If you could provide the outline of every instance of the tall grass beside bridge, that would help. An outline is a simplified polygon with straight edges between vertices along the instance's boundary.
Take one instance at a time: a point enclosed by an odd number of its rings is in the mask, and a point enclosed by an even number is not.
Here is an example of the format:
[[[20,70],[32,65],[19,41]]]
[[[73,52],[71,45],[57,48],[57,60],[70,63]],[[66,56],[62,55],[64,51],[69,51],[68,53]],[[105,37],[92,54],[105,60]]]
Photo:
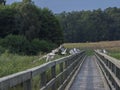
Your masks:
[[[21,71],[28,69],[33,67],[38,66],[44,63],[46,63],[46,60],[44,59],[39,60],[40,57],[42,57],[42,55],[33,56],[29,56],[25,55],[26,56],[15,54],[13,54],[6,52],[0,55],[0,77],[1,77],[15,73]],[[54,59],[56,59],[62,57],[61,55],[56,55]]]
[[[107,54],[109,55],[116,58],[120,60],[120,47],[114,47],[112,48],[107,48],[108,52],[111,52],[109,53]]]
[[[46,61],[44,60],[40,60],[42,61],[37,60],[35,63],[34,61],[40,57],[36,56],[22,56],[15,54],[11,54],[7,52],[6,52],[0,55],[0,77],[1,77],[11,74],[24,70],[30,68],[44,63]]]

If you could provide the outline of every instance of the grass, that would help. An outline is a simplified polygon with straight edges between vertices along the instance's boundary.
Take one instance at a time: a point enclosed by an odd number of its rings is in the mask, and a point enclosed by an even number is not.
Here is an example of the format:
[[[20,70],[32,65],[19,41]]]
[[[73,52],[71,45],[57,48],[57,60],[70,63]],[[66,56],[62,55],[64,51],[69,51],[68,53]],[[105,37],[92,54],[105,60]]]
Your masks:
[[[0,78],[4,76],[12,74],[18,72],[28,69],[33,67],[38,66],[44,63],[46,63],[46,60],[45,59],[39,60],[40,56],[39,55],[37,56],[25,56],[27,55],[23,56],[15,54],[11,54],[7,52],[6,52],[0,55]],[[56,59],[62,57],[61,55],[56,55],[54,59]]]
[[[21,71],[37,66],[42,64],[46,62],[45,59],[39,60],[39,58],[43,55],[38,56],[40,55],[36,56],[22,56],[15,54],[11,54],[7,52],[6,52],[0,55],[0,77],[1,77],[11,74]],[[76,48],[74,47],[86,50],[86,54],[89,55],[93,55],[93,50],[98,48],[101,49],[105,48],[109,53],[108,54],[115,58],[120,59],[120,41],[112,41],[110,42],[106,41],[108,42],[103,42],[87,43],[68,43],[64,44],[65,47],[69,49],[72,48]],[[33,78],[33,90],[38,90],[40,83],[39,84],[40,80],[40,78],[41,77],[37,76]],[[49,76],[46,77],[49,79],[50,79],[50,70],[47,71],[49,72],[47,72]],[[57,66],[57,73],[58,75],[60,71],[59,70],[59,66]],[[59,58],[62,56],[60,55],[56,55],[55,59]],[[18,86],[17,90],[22,90],[21,87],[22,86]],[[16,88],[13,89],[16,90]],[[12,88],[11,90],[13,90]]]
[[[109,55],[116,58],[116,59],[120,60],[120,53],[110,53]]]
[[[115,58],[120,59],[120,41],[102,41],[100,42],[93,42],[79,43],[67,43],[63,44],[65,47],[70,49],[71,48],[76,48],[74,47],[81,49],[82,50],[86,50],[86,53],[89,55],[93,55],[93,50],[96,49],[106,49],[108,51],[108,55],[109,55]]]
[[[108,53],[109,51],[108,55],[109,55],[120,60],[120,47],[115,47],[111,48],[107,48]]]
[[[22,56],[15,54],[11,54],[7,52],[6,52],[0,55],[0,77],[1,77],[11,74],[21,71],[37,66],[42,64],[46,62],[45,59],[41,60],[38,59],[43,55],[38,56],[40,55],[36,56]],[[87,43],[65,43],[64,46],[69,49],[71,48],[75,48],[74,47],[86,50],[87,55],[93,55],[93,49],[101,48],[101,49],[105,48],[109,53],[109,55],[118,59],[120,59],[120,41],[106,41],[108,42],[103,42]],[[58,58],[62,57],[60,55],[56,55],[55,59]]]
[[[96,49],[107,48],[120,47],[120,41],[102,41],[100,42],[93,42],[79,43],[68,43],[62,44],[67,48],[74,48],[74,47],[82,49]]]
[[[86,49],[86,55],[89,56],[94,55],[94,51],[92,49],[88,49],[87,51]]]
[[[22,71],[29,68],[39,65],[45,63],[45,61],[41,60],[40,62],[39,60],[34,63],[34,60],[38,59],[40,57],[36,56],[22,56],[15,54],[11,54],[7,52],[6,52],[2,54],[1,53],[0,60],[0,77],[1,77],[11,74],[21,71]]]

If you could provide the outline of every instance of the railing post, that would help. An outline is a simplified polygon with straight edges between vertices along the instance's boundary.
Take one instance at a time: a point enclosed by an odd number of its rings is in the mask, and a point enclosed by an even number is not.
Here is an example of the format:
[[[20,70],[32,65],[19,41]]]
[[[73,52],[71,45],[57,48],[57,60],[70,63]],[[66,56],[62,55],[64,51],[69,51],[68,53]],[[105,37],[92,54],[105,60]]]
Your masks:
[[[27,81],[23,83],[24,90],[32,90],[32,80],[31,79],[27,80]]]
[[[41,78],[40,87],[42,87],[46,85],[46,80],[47,82],[46,77],[46,72],[44,71],[45,72],[41,73]]]
[[[66,60],[65,63],[65,69],[67,69],[68,65],[68,60]],[[66,70],[64,79],[67,78],[68,74],[68,70]]]
[[[51,66],[51,71],[52,79],[56,77],[56,65],[52,67]],[[52,86],[52,90],[56,90],[56,84],[55,82]]]
[[[70,66],[72,62],[70,61],[74,59],[72,58],[70,58],[68,61],[68,65],[66,66]],[[71,70],[71,66],[67,71],[67,75],[70,74]]]
[[[60,66],[60,72],[63,72],[63,63],[60,63],[59,68]],[[63,75],[61,75],[60,82],[61,85],[63,82]]]

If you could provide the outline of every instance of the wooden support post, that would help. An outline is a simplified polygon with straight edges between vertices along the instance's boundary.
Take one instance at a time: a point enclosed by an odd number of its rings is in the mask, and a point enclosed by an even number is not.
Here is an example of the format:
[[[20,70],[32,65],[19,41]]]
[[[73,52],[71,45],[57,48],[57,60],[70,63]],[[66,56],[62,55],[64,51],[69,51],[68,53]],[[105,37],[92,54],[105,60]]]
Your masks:
[[[68,61],[69,60],[65,61],[65,69],[67,69],[68,65]],[[68,71],[66,70],[64,79],[65,77],[66,79],[68,75]]]
[[[51,68],[51,72],[52,78],[55,78],[56,76],[56,65],[52,67]],[[56,90],[56,84],[55,82],[52,86],[52,90]]]
[[[40,86],[41,88],[46,85],[46,80],[47,82],[46,77],[46,72],[42,72],[44,73],[41,73],[41,79]]]
[[[60,63],[59,68],[60,66],[60,72],[63,72],[63,63]],[[63,75],[61,75],[60,82],[61,85],[63,82]]]
[[[24,90],[32,90],[32,80],[31,79],[27,80],[27,81],[23,83]]]

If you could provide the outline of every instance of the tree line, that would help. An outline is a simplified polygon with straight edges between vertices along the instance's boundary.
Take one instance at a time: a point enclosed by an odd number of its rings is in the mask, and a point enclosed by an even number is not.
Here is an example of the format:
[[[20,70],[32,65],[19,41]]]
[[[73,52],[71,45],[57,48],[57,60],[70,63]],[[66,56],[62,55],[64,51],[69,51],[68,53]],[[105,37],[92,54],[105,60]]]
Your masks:
[[[120,8],[114,7],[112,8],[110,7],[104,10],[99,9],[91,11],[77,11],[67,12],[63,12],[59,14],[56,14],[56,15],[59,20],[63,30],[64,34],[64,38],[65,42],[90,42],[103,41],[110,40],[108,41],[115,40],[120,40]]]
[[[52,11],[47,8],[44,8],[42,9],[38,7],[30,0],[23,0],[23,2],[14,3],[11,5],[0,5],[0,46],[1,50],[3,48],[7,49],[11,52],[23,54],[35,54],[39,52],[47,52],[59,45],[63,42],[63,36],[61,28],[58,20],[54,14],[53,15]]]

